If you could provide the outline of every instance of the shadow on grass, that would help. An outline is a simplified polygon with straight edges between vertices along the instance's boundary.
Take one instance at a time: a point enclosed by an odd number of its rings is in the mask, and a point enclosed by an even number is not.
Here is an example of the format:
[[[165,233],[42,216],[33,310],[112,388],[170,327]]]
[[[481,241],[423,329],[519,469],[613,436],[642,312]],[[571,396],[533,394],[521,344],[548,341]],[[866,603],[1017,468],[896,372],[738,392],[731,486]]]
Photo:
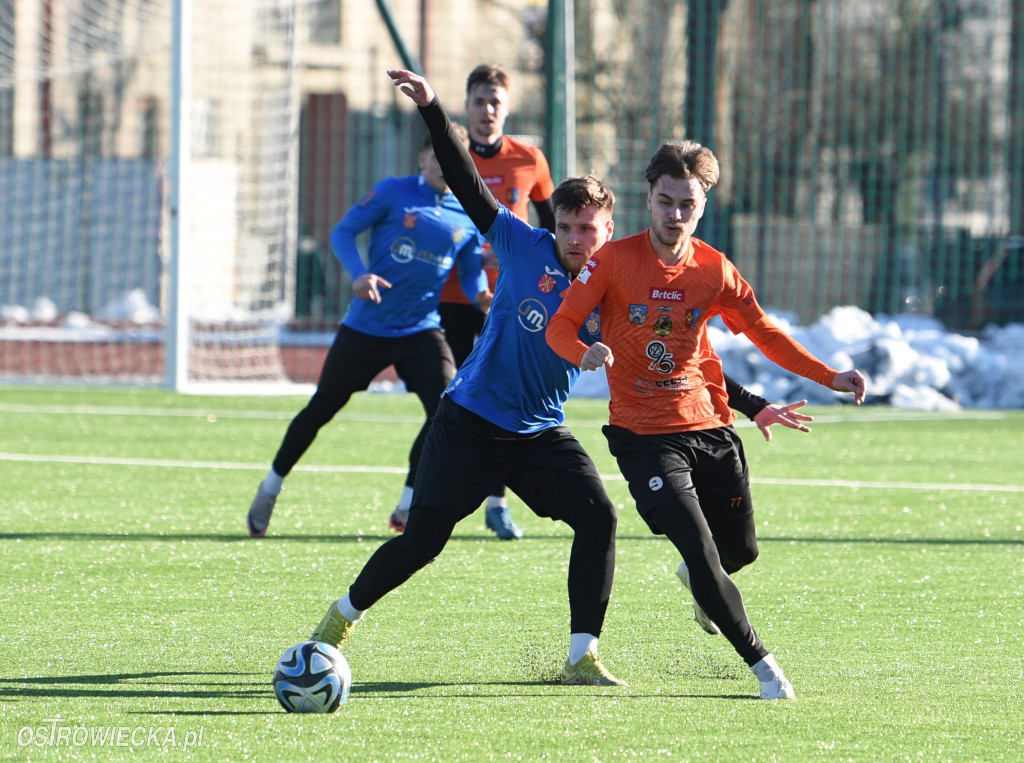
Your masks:
[[[266,542],[285,543],[330,542],[340,543],[383,542],[395,537],[394,533],[386,535],[299,535],[269,536],[255,540],[245,533],[229,534],[161,533],[123,533],[47,531],[43,532],[10,532],[0,533],[0,540],[94,541],[137,541],[150,542],[157,541],[178,542],[185,541],[222,543],[244,541],[248,543]]]
[[[757,694],[648,692],[627,688],[588,686],[567,686],[558,681],[546,680],[529,681],[455,682],[406,682],[398,681],[353,683],[350,698],[411,700],[416,699],[435,701],[442,698],[483,699],[507,698],[511,696],[553,697],[552,690],[560,690],[556,696],[577,698],[583,700],[647,700],[651,698],[696,699],[759,700]],[[435,694],[413,695],[409,693],[440,687],[461,687],[474,687],[472,691],[446,692],[441,695]],[[487,691],[487,687],[519,687],[525,691],[516,694],[505,691]],[[528,691],[534,688],[545,691]]]
[[[476,682],[454,681],[445,682],[435,681],[417,681],[413,682],[399,681],[388,681],[354,682],[351,689],[351,695],[386,695],[396,693],[404,693],[433,688],[466,686],[479,687],[495,686],[510,687],[556,687],[561,685],[556,682],[542,680],[524,681],[513,681]],[[467,697],[508,696],[504,694],[498,695],[482,694],[475,691],[457,695]]]
[[[47,531],[43,532],[0,532],[0,540],[89,541],[135,541],[148,542],[159,541],[176,542],[189,541],[196,542],[231,543],[238,542],[279,544],[308,543],[382,543],[397,536],[393,533],[368,535],[322,534],[291,534],[254,539],[246,534],[144,533],[123,533]],[[930,538],[912,537],[890,538],[855,537],[820,537],[800,535],[789,537],[758,536],[758,543],[877,544],[908,545],[945,545],[1024,546],[1024,540],[1012,538]],[[464,541],[475,542],[497,540],[492,533],[458,534],[452,536],[452,542]],[[557,540],[572,541],[569,534],[528,536],[515,542],[521,544],[538,541]],[[645,535],[618,535],[617,542],[664,541],[663,536]]]
[[[102,698],[138,700],[237,700],[271,702],[274,696],[268,680],[255,686],[245,678],[263,673],[193,672],[144,672],[146,673],[0,678],[0,697],[9,702],[24,699]],[[524,681],[381,681],[357,682],[353,684],[349,701],[363,699],[423,700],[432,702],[451,698],[488,700],[513,696],[551,696],[551,690],[561,689],[560,696],[572,696],[581,700],[601,701],[644,700],[651,698],[757,700],[756,696],[747,694],[679,693],[622,691],[611,687],[591,687],[565,686],[556,681],[539,679]],[[275,702],[269,709],[186,710],[182,709],[128,711],[128,715],[186,717],[254,715],[261,716],[282,714]],[[435,688],[450,689],[442,694],[416,692]],[[244,680],[215,680],[218,676]],[[170,683],[172,688],[153,689],[152,683],[166,688]]]
[[[0,678],[0,698],[9,699],[46,697],[53,698],[82,697],[136,698],[153,699],[248,699],[267,696],[267,688],[255,687],[244,677],[264,674],[259,673],[170,671],[155,672],[61,676],[43,676],[12,678]]]

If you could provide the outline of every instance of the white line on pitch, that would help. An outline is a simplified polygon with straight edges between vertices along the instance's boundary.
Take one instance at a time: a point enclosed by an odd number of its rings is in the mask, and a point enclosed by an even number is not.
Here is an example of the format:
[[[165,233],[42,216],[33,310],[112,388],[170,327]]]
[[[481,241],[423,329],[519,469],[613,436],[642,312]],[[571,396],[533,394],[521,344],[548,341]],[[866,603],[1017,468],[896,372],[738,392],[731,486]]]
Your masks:
[[[0,452],[0,461],[40,463],[62,463],[88,465],[132,466],[141,467],[228,470],[251,470],[266,471],[267,465],[261,464],[230,462],[203,462],[154,459],[92,456],[46,455],[10,453]],[[406,474],[409,467],[367,466],[354,466],[336,465],[328,466],[304,465],[295,467],[293,471],[300,471],[326,473],[361,473]]]
[[[164,468],[265,471],[266,464],[227,462],[204,462],[135,458],[57,455],[43,455],[0,452],[0,461],[39,463],[56,463]],[[837,487],[853,489],[900,489],[959,492],[997,492],[1024,493],[1024,486],[1016,485],[893,482],[772,478],[755,478],[751,481],[756,484],[816,487]],[[408,467],[354,465],[299,465],[293,470],[315,473],[406,474]],[[601,474],[604,481],[622,481],[622,476],[617,474]]]
[[[293,419],[299,409],[294,412],[229,410],[225,411],[189,409],[141,408],[47,405],[41,406],[0,403],[0,412],[39,415],[82,415],[181,418],[195,418],[208,419],[212,417],[225,419],[288,420]],[[353,414],[343,412],[335,417],[335,421],[351,421],[385,423],[422,423],[423,417],[387,415]]]

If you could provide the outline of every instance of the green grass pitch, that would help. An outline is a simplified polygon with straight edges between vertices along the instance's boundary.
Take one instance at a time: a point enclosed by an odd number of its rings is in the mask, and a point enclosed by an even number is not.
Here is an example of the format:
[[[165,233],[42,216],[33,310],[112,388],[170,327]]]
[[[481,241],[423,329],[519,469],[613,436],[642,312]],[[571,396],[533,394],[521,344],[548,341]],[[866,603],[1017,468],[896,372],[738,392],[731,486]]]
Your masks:
[[[527,535],[519,542],[499,542],[483,527],[482,511],[463,521],[443,555],[372,609],[344,650],[355,676],[351,697],[333,716],[292,716],[282,712],[271,693],[270,676],[283,649],[306,638],[330,601],[343,594],[365,560],[384,539],[420,414],[414,397],[361,394],[325,429],[288,481],[265,540],[246,535],[244,514],[288,423],[306,398],[182,396],[158,390],[0,387],[0,603],[0,758],[258,760],[863,761],[1020,760],[1024,745],[1024,411],[977,411],[943,414],[851,407],[818,408],[812,434],[779,431],[770,445],[749,425],[741,429],[751,466],[761,548],[759,562],[737,576],[751,620],[796,687],[796,703],[757,701],[757,682],[723,638],[705,635],[693,621],[686,593],[673,574],[679,558],[665,539],[651,536],[637,515],[600,434],[606,403],[582,400],[569,405],[569,424],[595,459],[620,510],[616,580],[600,649],[608,669],[631,684],[623,689],[560,686],[555,679],[568,650],[567,527],[533,516],[513,497],[513,514]]]

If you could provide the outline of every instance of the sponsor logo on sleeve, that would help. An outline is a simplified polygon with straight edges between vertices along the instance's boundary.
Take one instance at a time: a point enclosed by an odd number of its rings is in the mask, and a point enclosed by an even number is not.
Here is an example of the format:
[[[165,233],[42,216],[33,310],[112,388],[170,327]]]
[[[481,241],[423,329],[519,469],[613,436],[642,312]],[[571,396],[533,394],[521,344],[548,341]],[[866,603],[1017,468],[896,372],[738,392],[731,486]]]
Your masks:
[[[599,260],[595,258],[590,258],[583,267],[580,273],[576,276],[575,280],[582,282],[580,283],[586,284],[592,274],[593,270],[598,266]]]

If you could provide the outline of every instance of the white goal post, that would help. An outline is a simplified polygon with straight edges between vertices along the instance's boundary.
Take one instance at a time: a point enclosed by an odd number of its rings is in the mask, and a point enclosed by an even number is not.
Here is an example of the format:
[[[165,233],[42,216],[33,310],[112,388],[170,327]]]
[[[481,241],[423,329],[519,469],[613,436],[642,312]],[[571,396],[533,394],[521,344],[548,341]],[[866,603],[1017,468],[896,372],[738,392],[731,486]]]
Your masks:
[[[292,316],[296,257],[299,93],[294,64],[294,28],[303,0],[48,0],[0,0],[0,382],[168,385],[179,390],[213,391],[228,382],[231,392],[288,383],[279,345],[280,328]]]

